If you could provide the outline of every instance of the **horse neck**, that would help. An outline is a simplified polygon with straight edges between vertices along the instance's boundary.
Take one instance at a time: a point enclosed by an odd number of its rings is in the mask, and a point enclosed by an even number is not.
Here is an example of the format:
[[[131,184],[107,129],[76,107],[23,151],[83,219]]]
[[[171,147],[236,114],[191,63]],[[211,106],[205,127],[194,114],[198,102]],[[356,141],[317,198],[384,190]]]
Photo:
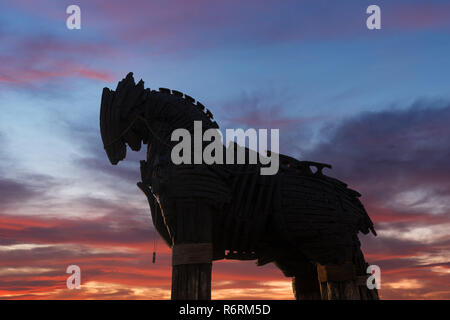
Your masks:
[[[147,109],[142,112],[149,126],[153,137],[154,143],[172,146],[178,142],[171,141],[172,132],[177,129],[184,129],[188,131],[193,135],[194,133],[194,121],[201,121],[202,125],[202,133],[209,128],[218,128],[217,124],[207,117],[204,112],[197,108],[193,105],[178,103],[165,104],[161,103],[156,105],[149,104],[145,105]]]

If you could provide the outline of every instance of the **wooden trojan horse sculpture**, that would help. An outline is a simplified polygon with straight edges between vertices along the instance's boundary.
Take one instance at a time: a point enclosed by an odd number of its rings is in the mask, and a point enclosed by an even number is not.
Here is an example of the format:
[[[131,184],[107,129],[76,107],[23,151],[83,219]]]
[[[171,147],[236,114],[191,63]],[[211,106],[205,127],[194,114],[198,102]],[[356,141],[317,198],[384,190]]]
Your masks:
[[[175,165],[171,160],[171,150],[177,142],[171,141],[171,133],[178,128],[183,128],[192,133],[194,129],[194,121],[201,121],[203,130],[218,128],[209,110],[189,96],[178,91],[161,88],[157,91],[146,89],[142,80],[136,85],[131,72],[118,85],[114,92],[105,87],[102,97],[100,121],[101,134],[107,156],[113,165],[126,158],[126,144],[134,151],[139,151],[142,143],[147,145],[147,159],[141,162],[141,181],[137,185],[147,196],[154,225],[160,235],[172,249],[172,299],[211,299],[211,261],[222,259],[257,260],[258,266],[273,262],[281,269],[285,276],[293,277],[293,291],[297,299],[378,299],[377,290],[368,290],[366,283],[368,266],[361,251],[357,233],[375,233],[372,222],[358,198],[360,193],[348,188],[344,183],[323,174],[323,169],[331,166],[319,163],[300,161],[280,154],[280,169],[276,175],[260,175],[261,164],[181,164]]]

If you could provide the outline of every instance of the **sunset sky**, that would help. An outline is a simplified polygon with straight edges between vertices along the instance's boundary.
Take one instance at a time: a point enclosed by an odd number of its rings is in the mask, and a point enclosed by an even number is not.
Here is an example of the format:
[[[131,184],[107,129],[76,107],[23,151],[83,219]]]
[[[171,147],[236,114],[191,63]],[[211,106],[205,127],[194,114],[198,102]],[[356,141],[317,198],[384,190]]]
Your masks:
[[[379,237],[360,235],[367,262],[381,267],[381,299],[450,299],[450,2],[442,0],[351,1],[178,0],[174,1],[120,0],[51,1],[1,0],[0,9],[0,299],[170,299],[171,261],[169,248],[160,240],[157,245],[157,263],[152,265],[153,240],[158,237],[153,229],[146,197],[135,187],[139,177],[139,161],[146,155],[130,152],[126,162],[111,166],[102,147],[99,129],[100,98],[103,87],[113,88],[130,70],[150,88],[167,87],[185,92],[209,107],[222,128],[280,128],[281,152],[300,159],[331,163],[334,167],[327,174],[342,180],[364,195],[361,199],[375,224]],[[256,267],[255,262],[221,261],[213,265],[212,299],[292,299],[291,281],[272,265]],[[382,30],[367,30],[366,9],[371,3],[381,6]],[[66,7],[75,3],[81,7],[81,30],[67,30],[66,25]],[[81,267],[81,290],[66,289],[66,267],[73,264]]]

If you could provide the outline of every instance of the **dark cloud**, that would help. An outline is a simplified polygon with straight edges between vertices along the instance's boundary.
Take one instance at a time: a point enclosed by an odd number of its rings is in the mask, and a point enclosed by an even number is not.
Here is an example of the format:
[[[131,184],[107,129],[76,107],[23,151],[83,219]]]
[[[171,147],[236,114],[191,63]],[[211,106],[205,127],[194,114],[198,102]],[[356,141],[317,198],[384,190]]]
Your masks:
[[[322,142],[310,150],[304,150],[304,159],[329,163],[333,165],[333,170],[327,173],[343,180],[363,193],[364,198],[377,203],[382,212],[387,210],[380,205],[386,205],[397,197],[409,191],[414,192],[408,206],[395,209],[417,213],[418,208],[434,199],[448,200],[450,193],[450,126],[450,104],[441,101],[435,102],[419,101],[406,108],[374,112],[367,112],[348,119],[340,123],[326,127],[322,132]]]
[[[36,192],[27,186],[23,184],[10,179],[0,179],[0,204],[2,207],[9,204],[28,200],[36,195]]]
[[[22,206],[26,203],[30,203],[32,201],[46,201],[52,198],[51,191],[59,186],[60,182],[56,180],[51,176],[39,174],[24,174],[14,179],[1,177],[0,178],[0,209],[15,208]]]
[[[56,244],[64,244],[76,243],[98,245],[141,245],[150,244],[157,236],[154,231],[149,214],[145,219],[145,214],[136,215],[136,208],[115,208],[115,212],[109,213],[99,218],[87,219],[61,219],[53,218],[41,219],[30,216],[24,216],[16,217],[9,215],[0,215],[0,237],[6,239],[19,239],[23,242],[27,243]]]
[[[398,109],[375,112],[367,112],[330,127],[323,131],[324,141],[306,155],[313,160],[335,162],[336,171],[345,176],[357,180],[368,180],[372,183],[389,176],[392,181],[413,180],[419,178],[426,180],[421,183],[431,183],[447,181],[445,174],[450,172],[450,162],[446,160],[450,157],[450,129],[448,125],[450,118],[450,104],[445,105],[441,102],[426,102],[420,101],[405,109]],[[441,180],[441,173],[445,175]]]

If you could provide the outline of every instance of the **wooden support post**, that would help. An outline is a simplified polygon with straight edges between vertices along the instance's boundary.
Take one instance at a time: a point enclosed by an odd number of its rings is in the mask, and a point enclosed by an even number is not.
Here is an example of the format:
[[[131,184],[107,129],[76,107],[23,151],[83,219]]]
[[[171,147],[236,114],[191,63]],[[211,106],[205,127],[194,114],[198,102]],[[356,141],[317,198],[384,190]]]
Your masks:
[[[292,279],[292,286],[294,294],[296,300],[321,300],[321,295],[316,266],[309,263],[304,265],[300,268],[297,268],[296,273]]]
[[[177,225],[175,235],[175,242],[172,252],[172,285],[171,298],[174,300],[207,300],[211,299],[212,244],[212,213],[207,206],[202,205],[198,202],[183,201],[177,203]]]
[[[378,295],[376,290],[369,290],[366,285],[365,280],[368,276],[356,276],[355,267],[351,262],[341,265],[318,265],[317,268],[318,277],[320,284],[321,300],[378,300]]]
[[[211,299],[212,246],[210,243],[202,244],[190,243],[192,244],[181,244],[174,246],[172,254],[172,263],[173,267],[172,276],[172,299],[175,300],[183,299],[192,300],[207,300]],[[210,261],[206,263],[201,262]]]
[[[171,300],[211,300],[211,268],[212,264],[190,264],[188,265],[183,265],[173,266],[172,281],[172,293]]]

